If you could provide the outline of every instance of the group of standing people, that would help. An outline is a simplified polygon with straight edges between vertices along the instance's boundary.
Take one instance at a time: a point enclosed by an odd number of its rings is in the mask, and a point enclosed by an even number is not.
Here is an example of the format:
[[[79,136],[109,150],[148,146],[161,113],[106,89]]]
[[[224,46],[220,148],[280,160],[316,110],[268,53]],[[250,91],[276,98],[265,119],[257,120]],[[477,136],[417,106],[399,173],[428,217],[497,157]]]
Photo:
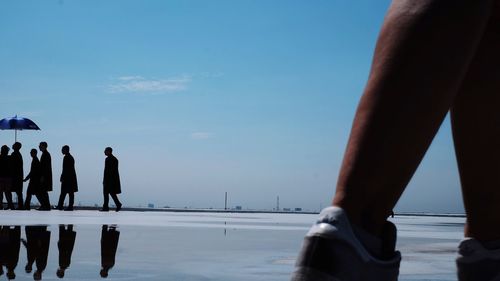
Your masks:
[[[37,210],[44,211],[48,211],[52,209],[48,192],[53,190],[51,154],[47,150],[48,146],[47,142],[40,142],[39,147],[41,153],[40,160],[37,155],[38,151],[35,149],[31,149],[30,154],[32,161],[28,175],[24,177],[23,160],[20,150],[22,147],[22,143],[16,142],[12,146],[13,152],[9,155],[9,146],[3,145],[0,150],[0,210],[4,209],[3,202],[3,197],[5,196],[7,203],[6,209],[27,210],[31,210],[31,201],[33,194],[38,199],[40,206]],[[54,208],[59,210],[74,211],[74,193],[78,191],[78,185],[74,159],[70,152],[70,146],[64,145],[60,151],[64,156],[63,160],[62,171],[60,178],[61,186],[61,190],[58,203]],[[121,209],[122,205],[117,196],[121,191],[121,186],[118,168],[118,159],[113,155],[111,147],[107,147],[104,152],[106,156],[103,183],[103,205],[101,211],[109,211],[109,196],[111,196],[115,203],[117,212]],[[29,181],[26,193],[26,197],[23,202],[23,182]],[[12,193],[16,193],[17,197],[17,209],[12,201]],[[68,206],[64,209],[64,202],[67,195],[69,198]]]

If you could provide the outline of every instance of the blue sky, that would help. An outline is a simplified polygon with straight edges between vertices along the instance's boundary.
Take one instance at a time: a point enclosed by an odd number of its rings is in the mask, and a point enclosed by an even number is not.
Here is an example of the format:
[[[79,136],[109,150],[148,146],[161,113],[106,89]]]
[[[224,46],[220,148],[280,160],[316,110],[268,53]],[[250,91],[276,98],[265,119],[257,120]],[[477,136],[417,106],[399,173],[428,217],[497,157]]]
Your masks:
[[[80,185],[76,201],[85,204],[101,202],[101,183],[105,146],[112,146],[119,159],[124,191],[123,200],[128,205],[144,205],[150,202],[160,206],[191,207],[223,207],[224,192],[228,191],[230,206],[241,205],[245,208],[273,208],[279,195],[282,207],[299,207],[312,210],[328,205],[334,192],[336,179],[357,102],[365,84],[376,38],[389,1],[217,1],[96,1],[61,1],[0,1],[0,91],[2,116],[24,115],[36,121],[43,131],[20,133],[26,170],[29,166],[29,149],[46,140],[53,157],[54,175],[57,180],[62,160],[59,147],[68,143],[76,160]],[[445,124],[398,206],[401,211],[462,212],[462,206],[449,126]],[[0,130],[0,143],[12,144],[13,132]],[[50,198],[54,201],[60,189],[57,184]]]

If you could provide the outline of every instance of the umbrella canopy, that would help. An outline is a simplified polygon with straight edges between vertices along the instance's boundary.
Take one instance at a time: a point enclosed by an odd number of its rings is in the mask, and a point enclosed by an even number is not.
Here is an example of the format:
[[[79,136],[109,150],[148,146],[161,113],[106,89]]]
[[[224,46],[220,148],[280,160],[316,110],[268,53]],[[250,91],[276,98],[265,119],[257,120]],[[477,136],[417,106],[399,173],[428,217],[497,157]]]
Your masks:
[[[0,129],[3,130],[15,130],[15,141],[17,141],[17,130],[40,130],[40,128],[31,120],[27,118],[22,117],[18,117],[17,114],[15,117],[11,117],[2,119],[0,121]]]

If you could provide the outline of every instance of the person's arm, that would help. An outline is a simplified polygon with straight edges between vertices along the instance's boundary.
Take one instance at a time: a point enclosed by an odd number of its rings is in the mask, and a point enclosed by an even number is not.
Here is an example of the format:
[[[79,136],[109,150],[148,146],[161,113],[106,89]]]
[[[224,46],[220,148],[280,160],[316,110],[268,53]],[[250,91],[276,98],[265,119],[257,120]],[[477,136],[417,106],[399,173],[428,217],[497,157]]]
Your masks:
[[[30,169],[30,171],[26,177],[25,177],[23,181],[25,182],[29,180],[31,177],[32,172]]]
[[[66,172],[67,168],[67,158],[68,157],[64,156],[63,161],[62,170],[60,178],[60,182],[62,182]]]

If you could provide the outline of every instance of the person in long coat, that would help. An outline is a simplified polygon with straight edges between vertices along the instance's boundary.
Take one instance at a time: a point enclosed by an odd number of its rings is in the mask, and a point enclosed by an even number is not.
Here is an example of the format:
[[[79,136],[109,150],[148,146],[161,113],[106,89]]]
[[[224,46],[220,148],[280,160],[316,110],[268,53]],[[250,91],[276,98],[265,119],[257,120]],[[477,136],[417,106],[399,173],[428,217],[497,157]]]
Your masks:
[[[107,147],[104,152],[107,157],[105,161],[104,175],[103,180],[103,191],[104,199],[103,208],[99,211],[109,211],[109,196],[111,196],[115,203],[117,212],[121,209],[122,205],[117,196],[117,194],[121,194],[121,187],[118,166],[118,159],[113,155],[111,147]]]
[[[70,153],[70,149],[68,145],[63,146],[61,151],[64,156],[63,161],[63,166],[61,175],[60,179],[61,185],[61,191],[57,207],[57,209],[62,210],[65,198],[67,193],[69,196],[69,202],[68,207],[63,210],[69,211],[73,211],[74,201],[74,192],[77,192],[78,190],[77,178],[75,168],[75,162],[73,157]]]
[[[5,266],[7,270],[6,276],[10,280],[15,279],[16,275],[15,272],[19,259],[19,255],[21,240],[21,226],[10,226],[6,225],[1,227],[0,241],[0,257],[1,255],[0,262],[1,266]]]
[[[101,235],[101,269],[100,274],[102,278],[107,278],[110,269],[115,265],[115,261],[117,249],[119,241],[120,232],[118,232],[115,225],[107,226],[109,225],[103,225]]]
[[[38,197],[38,192],[40,184],[40,162],[37,156],[37,150],[33,148],[30,152],[32,159],[30,171],[29,173],[24,180],[25,182],[29,180],[28,189],[27,187],[26,197],[25,201],[24,206],[26,210],[30,210],[31,200],[32,196],[35,195]],[[40,199],[39,200],[41,203]]]
[[[52,191],[52,187],[53,183],[52,179],[52,175],[51,156],[47,149],[48,145],[46,142],[40,142],[39,148],[42,154],[40,158],[40,185],[39,194],[41,201],[41,206],[38,210],[46,211],[50,211],[50,201],[48,192]]]
[[[47,230],[47,225],[36,225],[34,226],[26,226],[25,229],[26,237],[26,241],[22,241],[27,251],[27,263],[25,269],[27,273],[31,273],[34,262],[36,265],[36,270],[33,276],[34,280],[42,280],[42,274],[45,269],[47,265],[48,258],[50,245],[50,240],[51,232]]]
[[[12,192],[15,192],[17,196],[17,201],[18,203],[17,210],[23,210],[23,181],[24,177],[23,162],[23,158],[20,151],[22,144],[16,141],[12,146],[13,151],[10,157],[10,161],[12,169]]]
[[[0,150],[0,209],[3,209],[3,195],[5,195],[8,205],[7,209],[14,209],[14,205],[13,205],[11,192],[12,188],[12,172],[10,160],[10,156],[8,155],[9,147],[5,145],[3,145]]]
[[[59,225],[59,239],[58,243],[59,255],[59,267],[56,274],[59,278],[64,278],[65,270],[70,267],[71,262],[71,258],[76,238],[76,231],[73,230],[73,225],[69,224],[66,229],[66,225]]]

